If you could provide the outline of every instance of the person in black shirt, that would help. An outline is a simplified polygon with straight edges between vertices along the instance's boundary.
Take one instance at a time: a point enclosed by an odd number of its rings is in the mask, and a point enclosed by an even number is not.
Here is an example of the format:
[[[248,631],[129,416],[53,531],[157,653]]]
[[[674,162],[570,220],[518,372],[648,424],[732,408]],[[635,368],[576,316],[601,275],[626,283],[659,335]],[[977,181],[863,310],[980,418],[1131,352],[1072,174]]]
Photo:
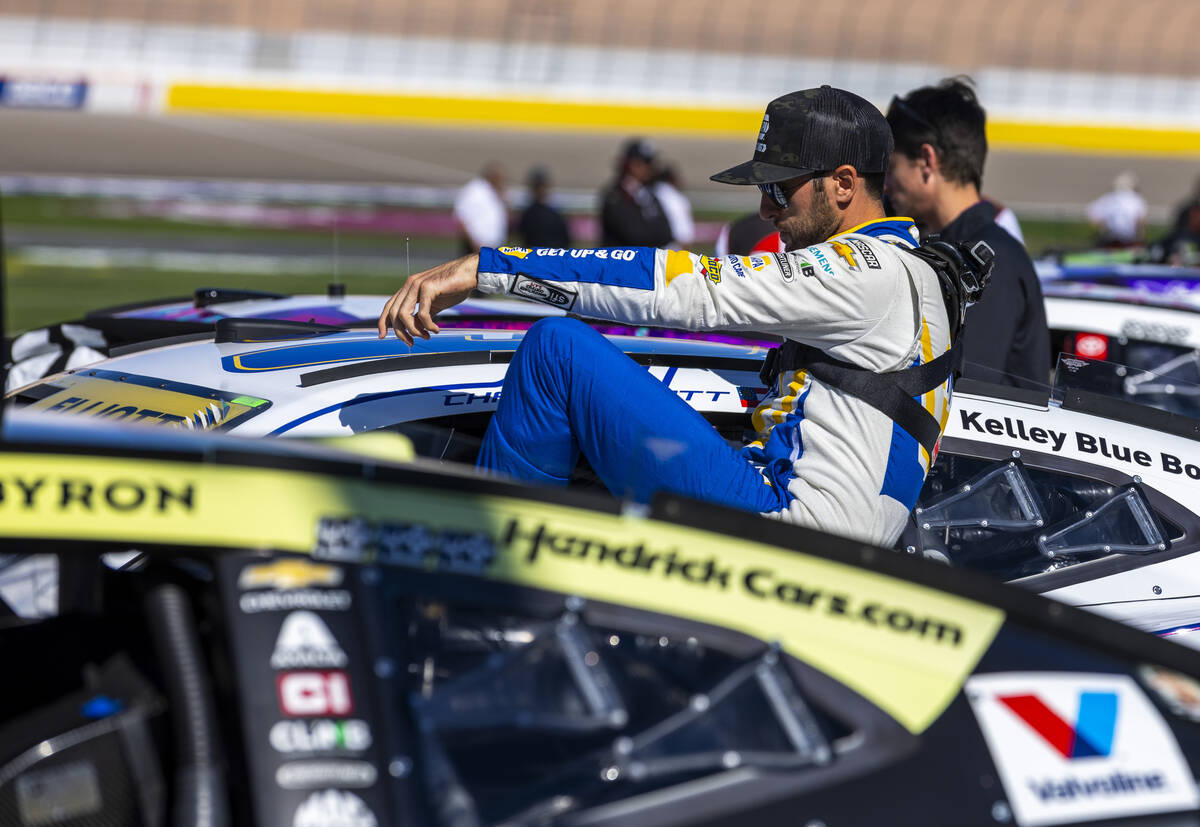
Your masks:
[[[673,239],[668,218],[650,187],[657,174],[655,163],[657,152],[646,139],[634,138],[626,142],[618,159],[616,179],[601,193],[601,247],[666,247]]]
[[[996,207],[981,198],[980,191],[987,148],[985,132],[986,116],[966,78],[949,78],[934,86],[918,88],[902,98],[894,97],[886,115],[896,141],[884,189],[897,214],[914,218],[925,230],[949,241],[985,241],[996,253],[991,285],[970,312],[970,323],[963,333],[964,355],[963,375],[969,378],[1031,389],[1044,389],[1050,381],[1050,341],[1041,289],[1033,265],[1023,245],[995,223]]]
[[[549,197],[551,180],[548,170],[541,166],[532,168],[528,177],[528,185],[530,193],[530,202],[519,218],[518,233],[524,246],[531,247],[566,248],[571,246],[569,226],[561,212],[549,203]]]

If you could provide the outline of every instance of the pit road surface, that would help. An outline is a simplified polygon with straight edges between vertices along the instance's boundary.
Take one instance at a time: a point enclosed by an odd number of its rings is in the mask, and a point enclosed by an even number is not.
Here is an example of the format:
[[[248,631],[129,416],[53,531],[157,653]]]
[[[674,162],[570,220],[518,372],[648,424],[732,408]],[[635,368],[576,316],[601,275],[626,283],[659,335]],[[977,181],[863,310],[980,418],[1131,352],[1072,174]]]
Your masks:
[[[610,176],[620,137],[579,132],[453,129],[374,123],[196,116],[150,117],[30,111],[0,111],[0,135],[4,135],[0,174],[108,175],[363,183],[414,183],[449,186],[465,183],[486,160],[499,160],[507,166],[511,183],[520,183],[529,167],[539,164],[549,167],[558,187],[598,190]],[[1183,200],[1200,174],[1200,159],[1108,156],[1080,153],[993,152],[989,156],[983,190],[1004,203],[1052,208],[1060,204],[1077,208],[1109,190],[1114,174],[1128,168],[1139,174],[1142,192],[1152,207],[1169,208]],[[679,168],[685,189],[698,198],[715,195],[728,210],[756,208],[757,192],[710,183],[708,175],[751,157],[754,134],[742,140],[652,135],[664,158]]]

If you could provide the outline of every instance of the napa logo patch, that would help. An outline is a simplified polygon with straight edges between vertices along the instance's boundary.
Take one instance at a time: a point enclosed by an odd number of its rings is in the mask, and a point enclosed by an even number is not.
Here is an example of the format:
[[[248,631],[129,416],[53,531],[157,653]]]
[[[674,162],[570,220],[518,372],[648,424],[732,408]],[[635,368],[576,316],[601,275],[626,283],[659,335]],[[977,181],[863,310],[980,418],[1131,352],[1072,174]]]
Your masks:
[[[1200,802],[1196,785],[1172,731],[1138,685],[1128,675],[1054,672],[978,674],[967,679],[964,689],[1006,791],[1018,825],[1056,825],[1094,819],[1132,816],[1195,808]]]
[[[502,254],[524,260],[533,251],[527,248],[517,247],[498,247],[498,252]]]

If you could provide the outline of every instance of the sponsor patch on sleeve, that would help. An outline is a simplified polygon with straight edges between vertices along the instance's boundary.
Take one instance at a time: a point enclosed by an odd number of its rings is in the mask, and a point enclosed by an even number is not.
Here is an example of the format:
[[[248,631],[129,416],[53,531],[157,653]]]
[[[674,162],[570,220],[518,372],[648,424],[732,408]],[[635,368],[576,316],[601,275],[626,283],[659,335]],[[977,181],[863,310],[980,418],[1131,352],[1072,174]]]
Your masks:
[[[514,279],[509,292],[520,297],[567,310],[572,309],[577,299],[577,292],[558,285],[554,285],[525,275],[518,274]]]
[[[791,263],[786,254],[771,254],[775,261],[781,273],[784,283],[790,283],[794,280],[795,276]],[[811,275],[810,272],[805,275]]]
[[[1196,784],[1172,731],[1138,685],[1128,675],[1054,672],[976,674],[966,681],[965,691],[1004,786],[1018,825],[1054,825],[1197,808],[1199,801]]]
[[[849,269],[855,272],[860,272],[861,268],[855,256],[855,249],[842,241],[832,240],[828,243],[834,251],[844,262]]]
[[[868,268],[877,270],[881,269],[881,265],[876,255],[867,243],[858,239],[847,239],[847,243],[855,249],[859,254]]]

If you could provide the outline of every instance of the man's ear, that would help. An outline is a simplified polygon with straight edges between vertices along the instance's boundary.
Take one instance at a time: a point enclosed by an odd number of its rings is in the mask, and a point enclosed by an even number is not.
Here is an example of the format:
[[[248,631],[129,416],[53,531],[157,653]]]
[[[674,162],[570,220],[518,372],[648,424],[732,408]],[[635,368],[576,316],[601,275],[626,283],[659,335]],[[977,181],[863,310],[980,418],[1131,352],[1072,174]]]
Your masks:
[[[936,150],[930,143],[923,143],[920,148],[918,159],[922,177],[922,181],[925,182],[934,174],[940,174],[940,160]]]
[[[864,186],[863,180],[857,173],[854,167],[849,165],[842,165],[831,172],[829,177],[833,186],[833,196],[837,204],[844,206],[850,203],[856,191]]]

